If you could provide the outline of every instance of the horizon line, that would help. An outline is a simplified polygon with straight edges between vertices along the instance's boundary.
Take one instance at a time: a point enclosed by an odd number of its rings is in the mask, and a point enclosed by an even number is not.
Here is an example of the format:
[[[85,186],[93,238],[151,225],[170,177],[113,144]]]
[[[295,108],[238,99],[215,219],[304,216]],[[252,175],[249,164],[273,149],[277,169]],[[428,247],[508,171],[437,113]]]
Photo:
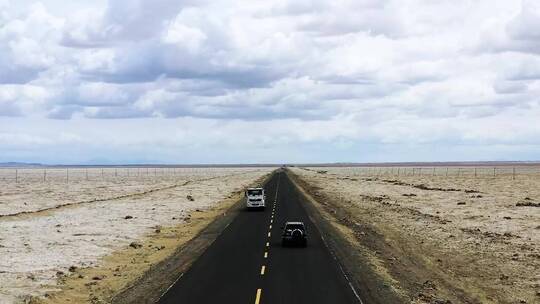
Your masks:
[[[427,166],[435,167],[442,166],[482,166],[497,165],[501,166],[510,165],[540,165],[540,160],[529,160],[527,161],[415,161],[393,162],[309,162],[303,163],[297,162],[289,163],[285,162],[281,163],[195,163],[188,164],[172,163],[127,163],[105,164],[50,164],[30,162],[0,162],[0,168],[34,168],[38,167],[49,168],[59,167],[63,168],[76,167],[85,167],[89,168],[94,167],[130,167],[135,168],[140,167],[187,168],[209,168],[214,167],[218,168],[237,167],[280,167],[284,166],[317,167],[375,167],[402,166],[407,167],[414,166],[418,166],[422,167]]]

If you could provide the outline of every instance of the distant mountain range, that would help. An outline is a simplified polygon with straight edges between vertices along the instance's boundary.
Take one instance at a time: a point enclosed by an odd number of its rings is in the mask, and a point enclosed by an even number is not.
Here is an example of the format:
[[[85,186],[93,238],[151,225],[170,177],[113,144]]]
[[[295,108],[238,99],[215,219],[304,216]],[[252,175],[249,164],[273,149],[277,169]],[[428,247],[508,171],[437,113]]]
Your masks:
[[[392,162],[370,163],[310,163],[278,164],[142,164],[109,164],[75,165],[49,165],[38,163],[14,162],[0,162],[0,168],[25,168],[48,167],[124,167],[128,168],[145,167],[189,168],[207,168],[211,167],[222,168],[245,167],[277,167],[282,166],[315,167],[461,167],[504,166],[523,166],[540,165],[540,161],[464,161],[462,162]]]
[[[45,165],[38,163],[34,163],[16,162],[0,162],[0,167],[18,167],[16,168],[24,167],[41,167]]]

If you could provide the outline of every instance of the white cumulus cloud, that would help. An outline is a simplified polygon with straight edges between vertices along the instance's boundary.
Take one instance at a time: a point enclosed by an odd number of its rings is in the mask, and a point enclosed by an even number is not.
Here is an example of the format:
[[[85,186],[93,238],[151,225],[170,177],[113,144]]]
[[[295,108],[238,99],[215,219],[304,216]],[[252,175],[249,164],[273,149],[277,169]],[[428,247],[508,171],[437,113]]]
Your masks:
[[[152,160],[183,161],[183,156],[173,157],[175,149],[183,148],[190,161],[209,161],[216,147],[222,145],[232,152],[215,161],[302,161],[345,161],[401,160],[471,159],[537,159],[540,143],[537,119],[540,114],[540,36],[540,6],[537,1],[469,0],[444,1],[354,0],[330,1],[286,0],[264,3],[245,0],[191,1],[161,0],[114,0],[84,1],[34,0],[0,1],[0,137],[5,139],[0,150],[0,161],[24,158],[58,163],[54,142],[88,148],[88,153],[68,161],[87,161],[111,154],[114,160]],[[108,150],[113,139],[120,139],[123,145],[138,148],[131,150],[118,146]],[[50,156],[39,158],[39,151],[48,151]],[[247,152],[252,148],[260,158]],[[434,153],[441,148],[449,153]]]

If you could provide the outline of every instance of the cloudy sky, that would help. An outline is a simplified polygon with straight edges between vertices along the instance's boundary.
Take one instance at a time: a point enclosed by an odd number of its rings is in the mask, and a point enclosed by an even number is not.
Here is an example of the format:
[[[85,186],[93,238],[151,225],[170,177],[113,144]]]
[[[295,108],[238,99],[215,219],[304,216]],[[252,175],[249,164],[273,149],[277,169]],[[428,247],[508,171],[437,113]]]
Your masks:
[[[421,1],[417,0],[344,0],[328,1],[282,0],[276,1],[108,0],[0,0],[0,161],[19,161],[51,163],[195,163],[433,161],[462,160],[540,160],[540,5],[538,1],[478,0]]]

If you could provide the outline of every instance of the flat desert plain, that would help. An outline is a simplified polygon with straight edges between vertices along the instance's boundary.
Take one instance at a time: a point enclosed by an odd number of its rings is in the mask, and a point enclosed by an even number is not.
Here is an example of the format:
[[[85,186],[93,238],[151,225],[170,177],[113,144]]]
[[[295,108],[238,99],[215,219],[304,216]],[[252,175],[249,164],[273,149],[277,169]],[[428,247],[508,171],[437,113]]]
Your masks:
[[[260,181],[274,169],[268,168],[178,168],[71,168],[61,169],[0,169],[0,303],[48,302],[97,303],[106,302],[118,290],[129,284],[153,264],[164,258],[178,246],[192,237],[217,214],[217,209],[229,206],[241,196],[241,191],[247,186]]]
[[[333,215],[335,223],[351,233],[351,241],[392,288],[410,303],[540,303],[540,168],[519,168],[514,176],[513,168],[479,168],[475,175],[473,167],[462,171],[458,168],[450,168],[450,173],[444,168],[430,168],[416,169],[413,176],[413,168],[396,168],[292,168],[291,172],[320,204],[320,208]]]

